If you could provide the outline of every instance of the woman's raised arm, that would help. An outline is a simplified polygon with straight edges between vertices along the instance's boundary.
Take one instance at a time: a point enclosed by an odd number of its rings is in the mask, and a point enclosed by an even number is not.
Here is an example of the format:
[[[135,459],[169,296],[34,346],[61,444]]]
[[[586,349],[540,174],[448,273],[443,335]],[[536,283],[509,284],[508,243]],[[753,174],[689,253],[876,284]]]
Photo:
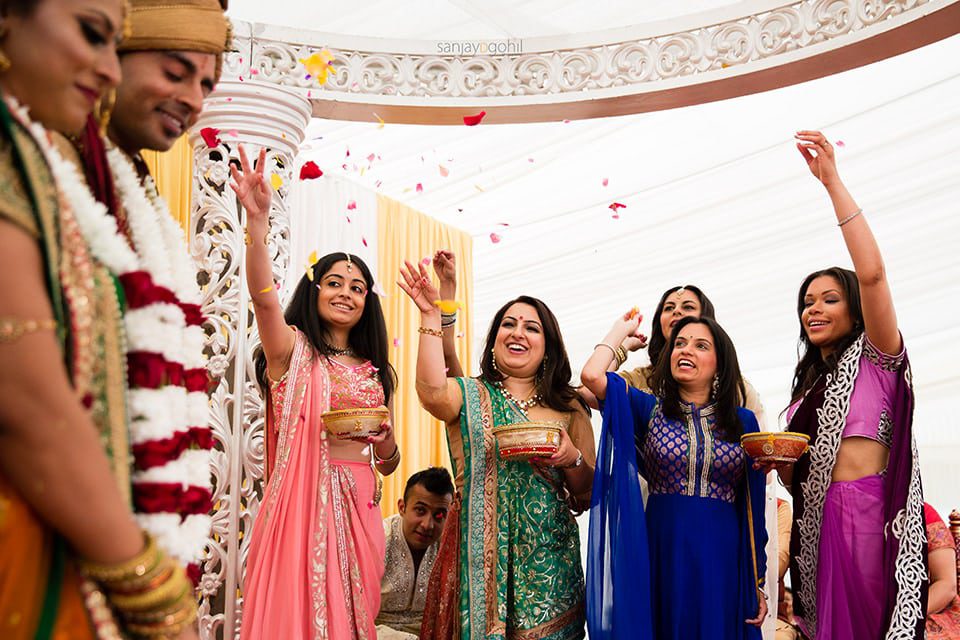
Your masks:
[[[273,279],[271,261],[268,250],[269,215],[272,193],[264,178],[265,148],[261,148],[255,168],[251,167],[244,148],[240,144],[239,149],[241,171],[231,164],[232,180],[231,185],[246,213],[246,223],[244,230],[246,249],[246,279],[253,305],[260,338],[266,360],[269,377],[276,380],[286,371],[296,338],[285,320]]]
[[[894,355],[899,353],[902,347],[894,306],[880,249],[865,217],[839,176],[837,170],[834,148],[820,131],[803,130],[796,134],[796,145],[812,173],[824,186],[829,196],[859,283],[866,336],[882,353]]]

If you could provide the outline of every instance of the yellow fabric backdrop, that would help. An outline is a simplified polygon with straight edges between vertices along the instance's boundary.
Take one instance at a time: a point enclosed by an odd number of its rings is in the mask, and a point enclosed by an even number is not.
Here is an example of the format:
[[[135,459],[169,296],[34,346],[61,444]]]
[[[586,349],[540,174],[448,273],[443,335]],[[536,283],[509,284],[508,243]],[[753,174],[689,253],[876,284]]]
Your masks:
[[[142,154],[157,185],[159,194],[165,199],[173,216],[189,236],[188,230],[191,210],[192,178],[192,149],[186,136],[182,136],[168,152],[144,151]]]
[[[471,323],[473,289],[472,240],[469,235],[437,221],[390,198],[378,195],[378,219],[379,275],[383,289],[391,293],[384,299],[384,311],[389,337],[399,339],[399,347],[391,347],[391,361],[397,372],[399,385],[395,399],[396,436],[402,455],[401,463],[395,473],[385,478],[381,508],[385,516],[395,513],[407,478],[415,472],[429,466],[450,466],[444,426],[420,408],[415,389],[415,371],[418,341],[419,311],[395,284],[399,277],[399,267],[404,259],[416,262],[440,249],[452,250],[457,256],[458,300],[465,306],[459,311],[457,351],[468,374],[473,365]],[[157,184],[159,193],[168,203],[172,214],[189,235],[192,183],[192,149],[184,135],[168,153],[144,152],[144,157]]]
[[[416,365],[420,320],[419,310],[394,283],[399,279],[399,268],[404,258],[415,263],[441,249],[454,251],[457,263],[457,300],[463,304],[457,323],[457,352],[467,374],[473,366],[471,319],[473,293],[472,240],[470,236],[385,196],[378,196],[378,224],[379,276],[384,289],[390,293],[384,300],[384,313],[390,339],[399,339],[399,345],[391,348],[391,361],[397,372],[399,386],[394,402],[395,434],[402,456],[398,469],[384,480],[381,508],[385,516],[397,512],[397,501],[402,495],[406,480],[413,473],[429,466],[450,466],[443,423],[433,418],[420,406],[415,389]]]

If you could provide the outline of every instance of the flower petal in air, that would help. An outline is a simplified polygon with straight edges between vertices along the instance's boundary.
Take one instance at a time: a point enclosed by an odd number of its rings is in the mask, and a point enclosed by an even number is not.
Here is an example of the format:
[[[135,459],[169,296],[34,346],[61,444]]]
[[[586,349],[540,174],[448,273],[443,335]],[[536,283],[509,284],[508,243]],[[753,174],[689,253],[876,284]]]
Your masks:
[[[463,117],[463,121],[466,126],[476,126],[482,121],[486,114],[486,111],[482,111],[477,114]]]
[[[213,149],[222,143],[219,137],[220,131],[219,129],[211,127],[203,127],[200,132],[202,138],[207,146]]]

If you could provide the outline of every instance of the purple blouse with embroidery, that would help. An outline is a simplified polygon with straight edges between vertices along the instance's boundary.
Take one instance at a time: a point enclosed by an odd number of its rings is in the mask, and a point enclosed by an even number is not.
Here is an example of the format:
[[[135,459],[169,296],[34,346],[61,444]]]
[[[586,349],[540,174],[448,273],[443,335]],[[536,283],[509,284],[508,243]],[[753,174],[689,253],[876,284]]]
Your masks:
[[[896,385],[898,373],[903,363],[905,353],[905,349],[895,356],[884,354],[865,337],[863,349],[842,437],[867,437],[890,448],[892,432],[891,412],[892,396]],[[801,398],[790,406],[787,413],[788,426],[803,399]]]
[[[643,441],[639,443],[639,450],[651,494],[675,494],[719,499],[732,504],[735,500],[736,488],[743,480],[745,455],[739,443],[722,440],[717,432],[715,404],[699,408],[692,405],[682,405],[685,420],[680,421],[665,417],[658,402]]]

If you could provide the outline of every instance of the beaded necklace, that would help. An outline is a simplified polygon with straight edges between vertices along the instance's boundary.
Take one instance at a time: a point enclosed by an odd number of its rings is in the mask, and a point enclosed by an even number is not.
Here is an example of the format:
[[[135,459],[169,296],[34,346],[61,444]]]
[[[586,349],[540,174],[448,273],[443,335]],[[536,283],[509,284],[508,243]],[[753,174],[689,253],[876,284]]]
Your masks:
[[[505,395],[507,399],[514,402],[521,410],[526,411],[530,408],[540,404],[541,398],[540,394],[536,392],[525,400],[519,400],[506,388],[502,381],[498,381],[494,383],[501,391]]]

